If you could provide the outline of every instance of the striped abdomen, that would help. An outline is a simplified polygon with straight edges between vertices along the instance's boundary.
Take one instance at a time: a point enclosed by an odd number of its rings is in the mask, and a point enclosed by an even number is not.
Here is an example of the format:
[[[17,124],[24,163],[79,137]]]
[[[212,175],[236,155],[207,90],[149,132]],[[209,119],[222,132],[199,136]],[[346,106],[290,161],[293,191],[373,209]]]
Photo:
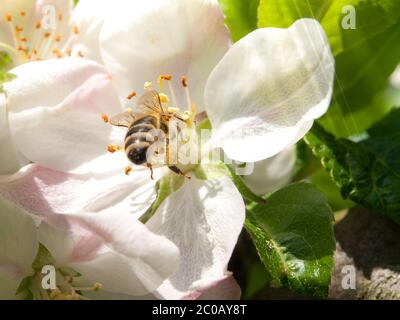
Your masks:
[[[134,164],[139,165],[145,164],[147,160],[146,157],[147,151],[149,147],[153,142],[151,141],[147,141],[147,136],[150,130],[157,129],[158,118],[149,115],[141,118],[134,122],[129,129],[126,135],[125,140],[125,152],[129,160],[133,162]]]

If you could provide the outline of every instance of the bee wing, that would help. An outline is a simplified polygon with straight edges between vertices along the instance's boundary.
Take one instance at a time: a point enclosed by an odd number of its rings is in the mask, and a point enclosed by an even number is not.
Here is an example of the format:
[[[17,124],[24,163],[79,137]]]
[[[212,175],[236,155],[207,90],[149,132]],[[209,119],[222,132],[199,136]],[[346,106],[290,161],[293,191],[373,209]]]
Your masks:
[[[133,122],[135,118],[134,114],[130,112],[123,112],[125,113],[118,114],[114,116],[110,119],[110,123],[115,126],[120,126],[129,128],[130,126]]]
[[[139,98],[136,105],[136,112],[144,114],[149,113],[160,113],[164,112],[158,92],[154,90],[153,90],[145,92],[143,95],[142,94]]]

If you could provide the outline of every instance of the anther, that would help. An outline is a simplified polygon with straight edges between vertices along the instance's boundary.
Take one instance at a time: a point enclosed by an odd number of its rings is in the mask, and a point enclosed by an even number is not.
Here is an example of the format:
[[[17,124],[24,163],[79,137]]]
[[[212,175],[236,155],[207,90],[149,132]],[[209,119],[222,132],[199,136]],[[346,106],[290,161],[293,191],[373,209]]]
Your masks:
[[[61,21],[62,21],[63,17],[62,13],[59,13],[58,16],[58,20]]]
[[[132,170],[133,170],[132,167],[128,166],[124,169],[125,175],[129,175]]]
[[[166,94],[160,93],[159,92],[160,101],[163,103],[169,103],[169,98]]]
[[[109,123],[109,118],[106,114],[102,114],[101,116],[103,120],[105,123]]]
[[[62,39],[61,35],[57,35],[56,34],[55,39],[56,42],[60,42]]]
[[[73,28],[73,33],[75,34],[79,34],[79,29],[77,25],[74,25]]]
[[[163,74],[165,75],[160,75],[160,79],[168,81],[172,80],[172,75],[168,74]]]
[[[5,16],[5,20],[8,22],[12,22],[12,15],[10,14],[6,14]]]
[[[84,56],[82,52],[80,51],[78,51],[77,54],[79,57],[83,58]]]
[[[127,97],[128,100],[130,100],[136,96],[138,94],[136,92],[132,91]]]
[[[15,28],[16,33],[19,33],[23,31],[24,30],[23,27],[17,26]]]
[[[51,34],[50,32],[45,32],[44,35],[45,38],[49,38]]]
[[[40,21],[36,21],[35,23],[35,27],[36,29],[40,29],[41,27],[41,22]]]
[[[121,151],[123,148],[122,147],[110,144],[110,145],[107,146],[107,151],[110,153],[114,153],[118,151]]]
[[[21,11],[20,14],[22,17],[25,17],[26,13],[25,11]]]
[[[188,87],[188,80],[186,76],[182,76],[181,79],[182,86],[186,88]]]
[[[29,40],[25,37],[23,37],[19,39],[21,40],[19,41],[23,42],[27,42]]]

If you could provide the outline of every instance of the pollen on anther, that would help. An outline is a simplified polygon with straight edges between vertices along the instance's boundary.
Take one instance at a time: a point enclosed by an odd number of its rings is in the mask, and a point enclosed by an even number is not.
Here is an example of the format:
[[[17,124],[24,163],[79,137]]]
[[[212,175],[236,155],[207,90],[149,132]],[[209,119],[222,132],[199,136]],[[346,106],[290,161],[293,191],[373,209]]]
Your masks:
[[[29,40],[25,37],[23,37],[19,39],[21,40],[19,41],[23,42],[27,42]]]
[[[16,33],[19,33],[23,31],[24,30],[23,27],[17,26],[15,28]]]
[[[11,22],[12,20],[12,15],[11,14],[7,14],[5,15],[5,19],[7,22]]]
[[[182,76],[181,78],[181,82],[183,87],[188,87],[188,80],[186,76]]]
[[[58,16],[58,20],[61,21],[62,21],[63,17],[62,13],[59,13]]]
[[[105,123],[109,123],[109,117],[107,115],[103,114],[101,116],[103,120]]]
[[[107,147],[107,151],[110,153],[114,153],[118,151],[120,149],[116,146],[112,145],[108,145]]]
[[[161,75],[160,78],[160,79],[169,81],[172,80],[172,75],[168,74],[163,74],[165,75]]]
[[[133,91],[133,92],[130,93],[127,97],[128,100],[130,100],[136,96],[137,94],[137,93]]]
[[[45,32],[44,35],[45,38],[49,38],[51,34],[49,33],[51,32]]]
[[[20,14],[23,18],[26,14],[26,12],[25,11],[21,11]]]
[[[74,25],[73,28],[73,33],[75,34],[79,34],[79,29],[77,25]]]
[[[131,169],[133,168],[129,166],[124,169],[125,175],[129,175],[133,169]]]
[[[35,23],[35,27],[36,29],[40,29],[41,27],[41,22],[40,21],[36,21]]]
[[[60,42],[62,39],[61,35],[57,35],[56,34],[55,39],[56,42]]]

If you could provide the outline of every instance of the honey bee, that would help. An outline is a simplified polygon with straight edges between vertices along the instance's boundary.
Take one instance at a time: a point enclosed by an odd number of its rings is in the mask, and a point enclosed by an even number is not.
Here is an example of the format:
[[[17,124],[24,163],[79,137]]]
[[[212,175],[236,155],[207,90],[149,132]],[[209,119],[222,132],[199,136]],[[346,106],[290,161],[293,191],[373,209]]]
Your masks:
[[[156,136],[150,140],[148,135],[157,130],[161,130],[165,136],[165,147],[166,163],[169,169],[175,173],[184,176],[188,178],[176,165],[170,164],[170,135],[169,124],[172,119],[176,119],[185,122],[185,120],[179,115],[164,109],[161,100],[160,95],[156,90],[147,91],[140,96],[136,104],[136,108],[135,113],[131,110],[126,111],[111,118],[110,123],[115,126],[126,127],[128,130],[125,136],[124,145],[124,150],[127,157],[131,162],[137,165],[146,165],[151,171],[151,177],[153,180],[153,165],[148,160],[148,151],[152,144],[158,140]]]

